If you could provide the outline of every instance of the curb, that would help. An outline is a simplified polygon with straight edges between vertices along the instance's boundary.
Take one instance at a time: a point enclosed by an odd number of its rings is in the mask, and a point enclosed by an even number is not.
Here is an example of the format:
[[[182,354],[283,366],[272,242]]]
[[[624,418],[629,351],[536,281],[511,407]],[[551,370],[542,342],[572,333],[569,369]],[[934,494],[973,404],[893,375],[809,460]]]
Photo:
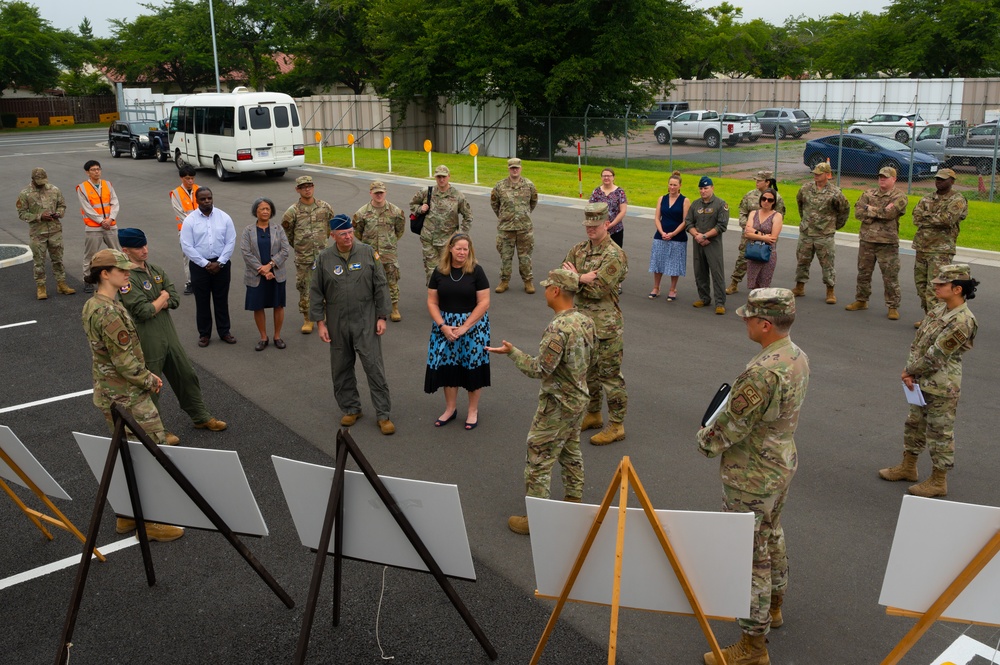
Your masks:
[[[32,261],[32,254],[29,246],[18,244],[0,244],[0,248],[5,248],[10,247],[22,249],[22,252],[16,256],[0,260],[0,269],[10,267],[31,261]]]

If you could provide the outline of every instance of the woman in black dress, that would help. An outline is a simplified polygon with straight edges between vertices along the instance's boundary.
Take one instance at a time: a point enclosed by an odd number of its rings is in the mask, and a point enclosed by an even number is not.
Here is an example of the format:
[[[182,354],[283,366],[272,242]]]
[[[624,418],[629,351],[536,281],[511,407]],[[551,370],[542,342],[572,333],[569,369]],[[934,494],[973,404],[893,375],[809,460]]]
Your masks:
[[[252,312],[261,338],[255,346],[255,351],[263,351],[269,344],[266,328],[265,308],[273,308],[274,332],[274,344],[279,350],[287,347],[280,335],[284,317],[286,275],[284,266],[292,251],[285,232],[276,216],[276,207],[270,199],[260,197],[252,205],[251,211],[257,221],[243,229],[240,246],[246,268],[244,278],[246,289],[245,309]]]
[[[490,385],[489,355],[484,348],[490,344],[490,326],[487,312],[490,302],[490,286],[484,270],[477,264],[471,238],[466,233],[456,233],[451,237],[443,250],[437,267],[432,273],[428,283],[428,308],[433,322],[430,338],[424,390],[432,394],[440,387],[444,388],[447,408],[435,422],[436,427],[444,426],[456,418],[458,388],[465,388],[469,395],[469,405],[465,425],[466,430],[476,429],[478,422],[478,408],[481,389]]]

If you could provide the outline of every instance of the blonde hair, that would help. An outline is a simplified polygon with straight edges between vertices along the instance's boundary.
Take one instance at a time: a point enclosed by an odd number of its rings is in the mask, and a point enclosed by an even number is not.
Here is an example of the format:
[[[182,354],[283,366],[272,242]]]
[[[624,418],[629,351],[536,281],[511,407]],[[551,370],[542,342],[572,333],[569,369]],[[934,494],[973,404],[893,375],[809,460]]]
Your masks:
[[[671,180],[677,180],[678,184],[682,184],[682,180],[680,171],[674,170],[668,179],[668,183]]]
[[[467,240],[469,247],[469,255],[467,260],[462,269],[463,274],[472,274],[477,264],[473,244],[469,234],[461,232],[457,232],[451,236],[441,252],[437,269],[441,274],[450,274],[452,267],[452,259],[450,251],[459,240]]]

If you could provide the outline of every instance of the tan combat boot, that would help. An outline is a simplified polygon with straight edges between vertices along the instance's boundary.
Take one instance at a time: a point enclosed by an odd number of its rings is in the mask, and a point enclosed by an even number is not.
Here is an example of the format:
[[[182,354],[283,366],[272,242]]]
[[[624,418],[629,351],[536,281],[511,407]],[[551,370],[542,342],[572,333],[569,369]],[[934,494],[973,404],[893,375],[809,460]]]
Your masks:
[[[165,445],[174,446],[180,443],[180,440],[178,436],[168,431],[165,431]]]
[[[825,299],[826,304],[836,304],[837,300],[835,293],[834,287],[827,286],[826,293],[826,301]]]
[[[769,611],[771,620],[770,627],[774,629],[780,628],[783,624],[783,617],[781,609],[783,602],[783,595],[771,595]]]
[[[566,495],[563,500],[566,502],[581,503],[582,503],[582,497],[573,497]]]
[[[766,646],[766,639],[765,635],[751,636],[744,633],[740,641],[722,650],[726,665],[770,665],[769,657]],[[703,658],[705,665],[718,665],[713,652],[707,652]]]
[[[360,411],[356,413],[344,414],[341,419],[340,423],[342,427],[350,427],[354,425],[358,419],[362,417],[362,413]]]
[[[598,412],[587,412],[581,424],[581,431],[586,431],[592,429],[601,429],[603,426],[603,420],[601,412],[597,411]]]
[[[392,310],[390,316],[390,320],[393,322],[401,322],[401,315],[398,309],[398,303],[392,303]]]
[[[728,295],[732,295],[738,292],[738,287],[739,283],[735,280],[731,280],[730,285],[726,288],[725,293]]]
[[[524,289],[527,294],[534,294],[536,291],[533,281],[529,280],[524,283]]]
[[[314,327],[314,323],[310,320],[306,318],[301,328],[301,334],[308,334],[312,333]]]
[[[792,290],[793,295],[797,297],[803,297],[805,294],[805,282],[797,282],[795,287]]]
[[[178,539],[184,535],[184,530],[178,527],[161,524],[153,522],[145,522],[144,527],[148,540],[160,542],[169,542]],[[128,518],[118,517],[116,523],[116,532],[120,534],[124,534],[135,530],[136,526],[135,520]]]
[[[920,483],[909,487],[908,492],[913,495],[923,497],[930,498],[947,495],[946,470],[934,468],[931,476]]]
[[[845,307],[845,310],[850,311],[859,311],[868,309],[868,301],[856,300],[850,304]]]
[[[64,280],[57,282],[57,291],[62,294],[67,295],[72,295],[76,293],[76,289],[71,288]]]
[[[380,430],[383,435],[391,435],[395,433],[396,429],[394,425],[391,420],[387,419],[378,420],[378,425]]]
[[[898,310],[895,308],[889,307],[887,317],[890,320],[898,320],[900,317]]]
[[[527,516],[511,516],[508,521],[508,527],[513,532],[520,535],[529,535],[529,528]]]
[[[914,322],[914,327],[915,329],[919,329],[923,321],[924,320],[922,320]]]
[[[608,425],[599,433],[590,438],[591,445],[601,446],[625,439],[625,431],[622,423],[609,421]]]
[[[37,300],[44,300],[48,298],[45,284],[38,284],[36,289],[37,293]]]
[[[903,481],[916,482],[918,478],[917,462],[918,456],[905,452],[904,451],[902,461],[899,465],[879,470],[879,476],[883,479],[889,481]]]
[[[496,293],[503,293],[507,291],[509,287],[509,280],[503,278],[498,285],[495,290]]]

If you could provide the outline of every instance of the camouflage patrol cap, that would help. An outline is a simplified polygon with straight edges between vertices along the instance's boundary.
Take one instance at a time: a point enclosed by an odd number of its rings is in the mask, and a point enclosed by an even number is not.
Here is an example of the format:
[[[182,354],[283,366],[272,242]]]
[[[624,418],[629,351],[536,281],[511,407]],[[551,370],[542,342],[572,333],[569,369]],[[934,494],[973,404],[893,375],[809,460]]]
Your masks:
[[[747,303],[736,310],[736,315],[742,318],[747,318],[790,315],[795,313],[795,299],[791,290],[783,288],[762,288],[752,290],[748,295]]]
[[[936,173],[935,178],[938,179],[946,179],[950,178],[952,179],[956,179],[956,173],[952,169],[948,168],[942,168]]]
[[[32,171],[31,178],[36,186],[40,186],[44,185],[48,183],[47,174],[44,168],[34,168]]]
[[[443,176],[450,176],[450,171],[448,167],[444,165],[440,165],[435,168],[434,173],[434,177]]]
[[[109,249],[105,249],[96,253],[91,260],[91,268],[118,268],[124,270],[129,270],[139,268],[137,264],[131,262],[129,258],[122,252],[118,250]]]
[[[816,175],[823,174],[829,174],[833,172],[829,163],[825,161],[819,163],[813,168],[811,172]]]
[[[608,221],[608,204],[600,201],[595,203],[588,203],[585,207],[585,218],[583,224],[585,226],[599,226],[603,223]]]
[[[760,170],[752,177],[756,181],[766,181],[774,178],[773,172],[768,170]]]
[[[310,184],[314,184],[314,180],[311,176],[305,175],[307,176],[301,176],[296,179],[296,189],[304,185]]]
[[[566,292],[575,293],[579,291],[579,278],[578,274],[565,269],[560,268],[549,271],[547,280],[543,280],[539,283],[543,288],[551,285],[558,287]]]
[[[515,167],[520,168],[522,165],[520,158],[512,158],[507,160],[507,164],[508,168],[513,168]]]
[[[384,193],[386,192],[386,188],[385,184],[381,181],[374,181],[370,183],[370,193],[376,193],[380,192]]]
[[[950,264],[942,267],[937,277],[930,281],[934,284],[941,284],[950,283],[954,281],[963,281],[971,279],[971,270],[969,264]]]
[[[897,172],[895,168],[887,166],[880,169],[878,173],[878,177],[889,177],[894,178],[897,176]]]

